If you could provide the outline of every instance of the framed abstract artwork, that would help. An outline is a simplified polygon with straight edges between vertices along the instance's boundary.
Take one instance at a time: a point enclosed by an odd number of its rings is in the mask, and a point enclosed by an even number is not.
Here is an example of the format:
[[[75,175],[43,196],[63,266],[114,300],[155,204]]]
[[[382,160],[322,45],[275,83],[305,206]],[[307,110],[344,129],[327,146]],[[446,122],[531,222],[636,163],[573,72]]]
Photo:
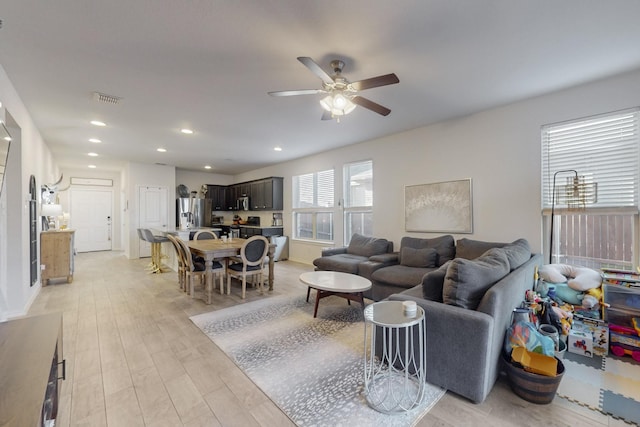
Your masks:
[[[404,208],[405,212],[405,231],[416,232],[470,233],[473,233],[472,185],[472,179],[459,180],[425,184],[405,186]]]

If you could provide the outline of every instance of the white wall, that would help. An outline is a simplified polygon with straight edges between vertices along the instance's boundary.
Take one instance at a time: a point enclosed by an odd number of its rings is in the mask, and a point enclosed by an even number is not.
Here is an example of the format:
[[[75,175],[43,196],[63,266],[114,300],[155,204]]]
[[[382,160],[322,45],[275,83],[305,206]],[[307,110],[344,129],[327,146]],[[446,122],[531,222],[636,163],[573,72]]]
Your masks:
[[[126,176],[126,197],[125,206],[128,206],[125,220],[127,237],[125,239],[128,245],[125,254],[128,258],[139,258],[139,239],[136,231],[139,226],[139,220],[138,191],[139,187],[145,186],[166,187],[168,190],[168,209],[167,216],[169,225],[175,224],[176,175],[174,166],[169,166],[142,164],[132,162],[127,165]]]
[[[180,169],[176,169],[176,185],[186,185],[190,191],[198,191],[199,195],[202,184],[213,185],[230,185],[234,183],[233,176],[206,172],[199,172]]]
[[[237,176],[235,180],[240,181],[273,175],[285,177],[285,235],[291,235],[291,176],[331,168],[336,168],[336,175],[342,176],[342,164],[365,159],[372,159],[374,163],[374,235],[393,240],[398,249],[401,236],[434,237],[438,234],[404,232],[404,186],[469,178],[473,180],[474,234],[453,236],[495,241],[511,241],[521,237],[527,238],[535,251],[541,252],[543,244],[540,197],[541,175],[540,129],[542,125],[631,107],[640,105],[640,70],[456,119],[266,168]],[[309,264],[318,256],[323,245],[292,241],[290,245],[290,259]],[[341,239],[341,234],[337,229],[336,236]],[[341,192],[340,186],[336,186],[336,192]]]
[[[0,275],[0,299],[4,299],[0,304],[0,319],[24,315],[40,289],[40,282],[30,287],[29,252],[29,230],[28,189],[30,176],[34,174],[38,188],[44,182],[52,182],[57,175],[58,171],[50,151],[44,142],[30,115],[4,70],[0,65],[0,99],[7,114],[0,117],[3,121],[7,120],[13,139],[10,150],[10,162],[7,166],[7,190],[2,196],[7,201],[6,208],[0,211],[6,218],[0,222],[4,226],[0,233],[0,239],[6,239],[0,247],[9,247],[12,251],[3,251],[0,255],[4,260],[0,265],[6,265],[7,271]],[[7,119],[12,118],[13,122]]]

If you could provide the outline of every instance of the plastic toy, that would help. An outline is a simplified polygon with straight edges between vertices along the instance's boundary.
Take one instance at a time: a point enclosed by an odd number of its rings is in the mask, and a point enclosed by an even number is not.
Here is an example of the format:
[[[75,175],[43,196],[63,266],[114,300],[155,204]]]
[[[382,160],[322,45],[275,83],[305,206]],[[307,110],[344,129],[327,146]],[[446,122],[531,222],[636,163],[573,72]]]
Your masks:
[[[610,349],[613,354],[620,357],[627,355],[631,356],[635,360],[640,362],[640,321],[637,317],[632,320],[634,328],[630,328],[625,326],[621,326],[612,324],[609,325],[610,331]]]

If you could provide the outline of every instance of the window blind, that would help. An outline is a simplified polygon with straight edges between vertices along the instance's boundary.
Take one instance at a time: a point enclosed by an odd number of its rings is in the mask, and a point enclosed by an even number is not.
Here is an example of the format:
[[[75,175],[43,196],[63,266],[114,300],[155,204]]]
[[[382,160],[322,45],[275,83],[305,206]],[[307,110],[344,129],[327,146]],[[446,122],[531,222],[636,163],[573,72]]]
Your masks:
[[[334,203],[334,170],[324,171],[294,176],[292,180],[293,184],[293,209],[316,208],[322,208],[333,207]]]
[[[640,161],[639,152],[639,109],[636,108],[607,114],[555,124],[542,126],[542,209],[551,208],[552,198],[553,177],[556,172],[566,170],[574,170],[589,181],[597,183],[597,202],[587,208],[638,208],[639,176]],[[557,174],[556,186],[566,184],[566,178],[574,176],[570,174]]]

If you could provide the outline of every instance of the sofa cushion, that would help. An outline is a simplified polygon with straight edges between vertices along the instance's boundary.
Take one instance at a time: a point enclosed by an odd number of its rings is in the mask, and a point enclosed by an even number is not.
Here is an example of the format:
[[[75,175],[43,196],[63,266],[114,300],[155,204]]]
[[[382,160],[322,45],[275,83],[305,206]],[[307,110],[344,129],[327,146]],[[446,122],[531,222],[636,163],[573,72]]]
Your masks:
[[[366,257],[386,253],[389,241],[386,239],[364,236],[356,233],[352,237],[348,246],[347,251],[348,254],[357,255]]]
[[[410,267],[424,268],[427,267],[437,267],[438,254],[434,248],[425,248],[419,249],[408,247],[403,247],[401,250],[400,260],[402,265]]]
[[[455,257],[455,251],[456,251],[454,238],[450,235],[446,235],[428,239],[410,237],[406,236],[401,239],[401,248],[399,261],[402,265],[402,248],[407,247],[418,249],[427,248],[431,248],[435,249],[438,255],[437,266],[440,266]]]
[[[502,247],[502,249],[505,253],[509,261],[510,269],[511,272],[516,269],[522,265],[531,258],[531,251],[530,246],[527,240],[522,238],[513,242]]]
[[[358,274],[358,266],[361,262],[366,261],[366,257],[348,254],[339,254],[314,259],[313,264],[320,270],[331,271],[346,272],[344,273]]]
[[[424,275],[422,279],[422,297],[425,299],[438,302],[443,302],[443,287],[447,269],[451,261],[448,261],[439,268]]]
[[[443,287],[443,303],[469,309],[475,310],[486,291],[494,284],[510,272],[509,261],[505,252],[499,248],[493,248],[477,258],[472,260],[461,258],[454,259],[448,266]]]
[[[456,241],[456,251],[455,258],[476,259],[492,248],[499,248],[504,246],[508,243],[492,242],[463,238]]]
[[[398,264],[377,269],[370,277],[376,282],[403,288],[413,287],[421,284],[424,275],[434,270],[436,268],[422,268],[410,267]]]

